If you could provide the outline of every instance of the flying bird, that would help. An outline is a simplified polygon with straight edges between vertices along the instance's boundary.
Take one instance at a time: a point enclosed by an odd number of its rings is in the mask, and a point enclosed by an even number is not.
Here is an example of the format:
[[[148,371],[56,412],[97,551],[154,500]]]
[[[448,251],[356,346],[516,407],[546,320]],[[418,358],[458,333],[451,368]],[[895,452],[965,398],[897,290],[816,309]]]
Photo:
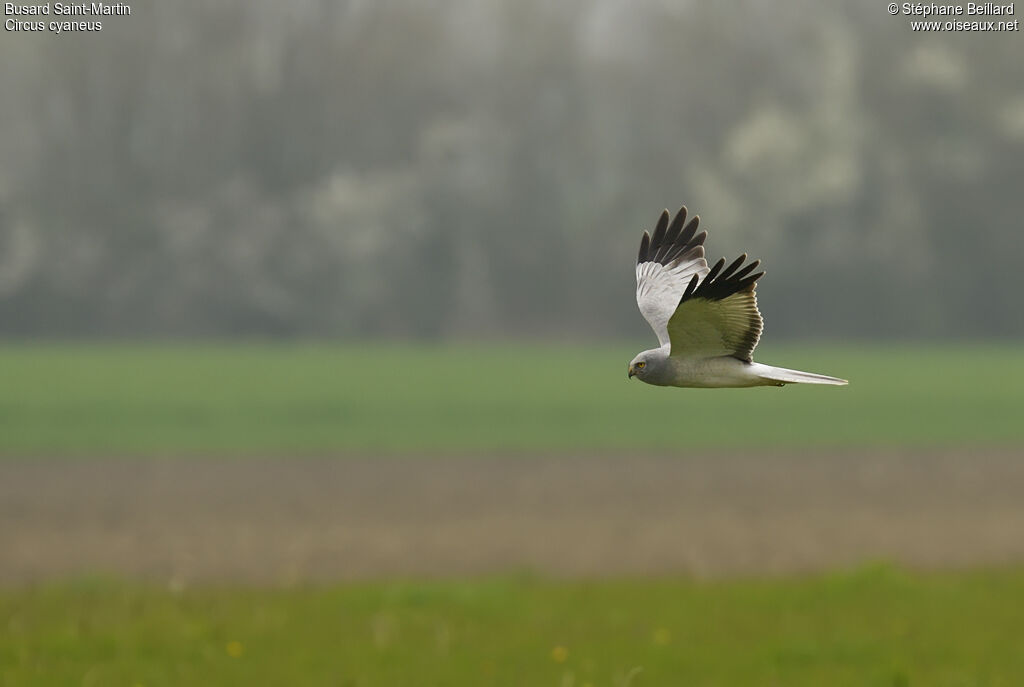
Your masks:
[[[752,354],[759,340],[763,322],[757,307],[755,286],[764,271],[754,272],[760,261],[747,262],[745,253],[727,266],[724,257],[709,269],[703,247],[707,231],[697,232],[699,217],[694,215],[687,223],[687,210],[684,205],[670,222],[669,210],[663,211],[652,236],[644,231],[636,266],[638,307],[658,337],[659,347],[641,352],[629,364],[628,375],[653,385],[708,388],[774,386],[796,383],[846,385],[848,381],[834,377],[765,365],[753,361]]]

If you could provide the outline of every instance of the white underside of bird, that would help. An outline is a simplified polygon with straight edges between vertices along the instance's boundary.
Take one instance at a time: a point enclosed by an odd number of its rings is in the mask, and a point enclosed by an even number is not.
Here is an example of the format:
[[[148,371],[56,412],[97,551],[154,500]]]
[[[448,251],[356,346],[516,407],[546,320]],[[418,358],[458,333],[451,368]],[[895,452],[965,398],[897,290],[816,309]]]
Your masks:
[[[700,218],[695,216],[688,223],[685,205],[671,221],[667,210],[662,213],[653,235],[644,232],[636,267],[638,307],[659,339],[660,347],[641,352],[630,362],[628,374],[650,384],[667,386],[714,388],[772,386],[798,383],[846,385],[847,381],[840,378],[760,364],[752,360],[752,353],[759,340],[763,325],[755,294],[756,282],[765,272],[753,273],[760,261],[745,264],[745,253],[726,267],[724,258],[709,269],[704,254],[705,232],[696,233]]]

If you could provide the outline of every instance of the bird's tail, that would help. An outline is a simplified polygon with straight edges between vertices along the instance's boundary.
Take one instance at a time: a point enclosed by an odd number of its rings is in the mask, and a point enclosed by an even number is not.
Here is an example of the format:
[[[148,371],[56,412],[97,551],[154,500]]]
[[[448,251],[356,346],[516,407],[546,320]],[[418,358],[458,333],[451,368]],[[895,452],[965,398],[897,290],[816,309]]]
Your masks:
[[[813,373],[765,365],[758,363],[752,363],[752,372],[762,378],[779,386],[791,383],[801,383],[835,385],[847,385],[849,381],[839,378]]]

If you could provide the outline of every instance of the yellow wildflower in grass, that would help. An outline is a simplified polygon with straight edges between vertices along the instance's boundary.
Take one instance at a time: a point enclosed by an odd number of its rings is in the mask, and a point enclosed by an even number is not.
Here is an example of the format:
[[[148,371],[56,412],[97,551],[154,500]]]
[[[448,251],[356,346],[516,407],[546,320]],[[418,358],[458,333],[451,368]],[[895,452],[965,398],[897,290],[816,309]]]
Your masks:
[[[233,658],[240,658],[244,652],[244,648],[241,642],[235,640],[227,642],[225,649],[228,655]]]
[[[654,643],[660,646],[668,645],[671,641],[671,632],[666,628],[661,627],[654,630],[652,637]]]
[[[568,656],[568,650],[563,646],[555,646],[552,650],[550,655],[552,660],[558,663],[562,663],[566,661]]]

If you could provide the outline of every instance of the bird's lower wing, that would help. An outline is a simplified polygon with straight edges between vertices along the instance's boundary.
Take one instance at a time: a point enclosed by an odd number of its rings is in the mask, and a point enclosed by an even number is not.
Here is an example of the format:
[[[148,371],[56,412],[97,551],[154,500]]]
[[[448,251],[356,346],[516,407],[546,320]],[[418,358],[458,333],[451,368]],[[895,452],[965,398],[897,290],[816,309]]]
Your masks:
[[[692,277],[667,325],[671,348],[671,355],[675,357],[704,357],[731,356],[749,362],[761,334],[763,323],[757,307],[755,283],[764,273],[750,274],[760,264],[756,261],[740,268],[747,255],[743,255],[723,271],[724,259],[720,260],[703,279]]]

